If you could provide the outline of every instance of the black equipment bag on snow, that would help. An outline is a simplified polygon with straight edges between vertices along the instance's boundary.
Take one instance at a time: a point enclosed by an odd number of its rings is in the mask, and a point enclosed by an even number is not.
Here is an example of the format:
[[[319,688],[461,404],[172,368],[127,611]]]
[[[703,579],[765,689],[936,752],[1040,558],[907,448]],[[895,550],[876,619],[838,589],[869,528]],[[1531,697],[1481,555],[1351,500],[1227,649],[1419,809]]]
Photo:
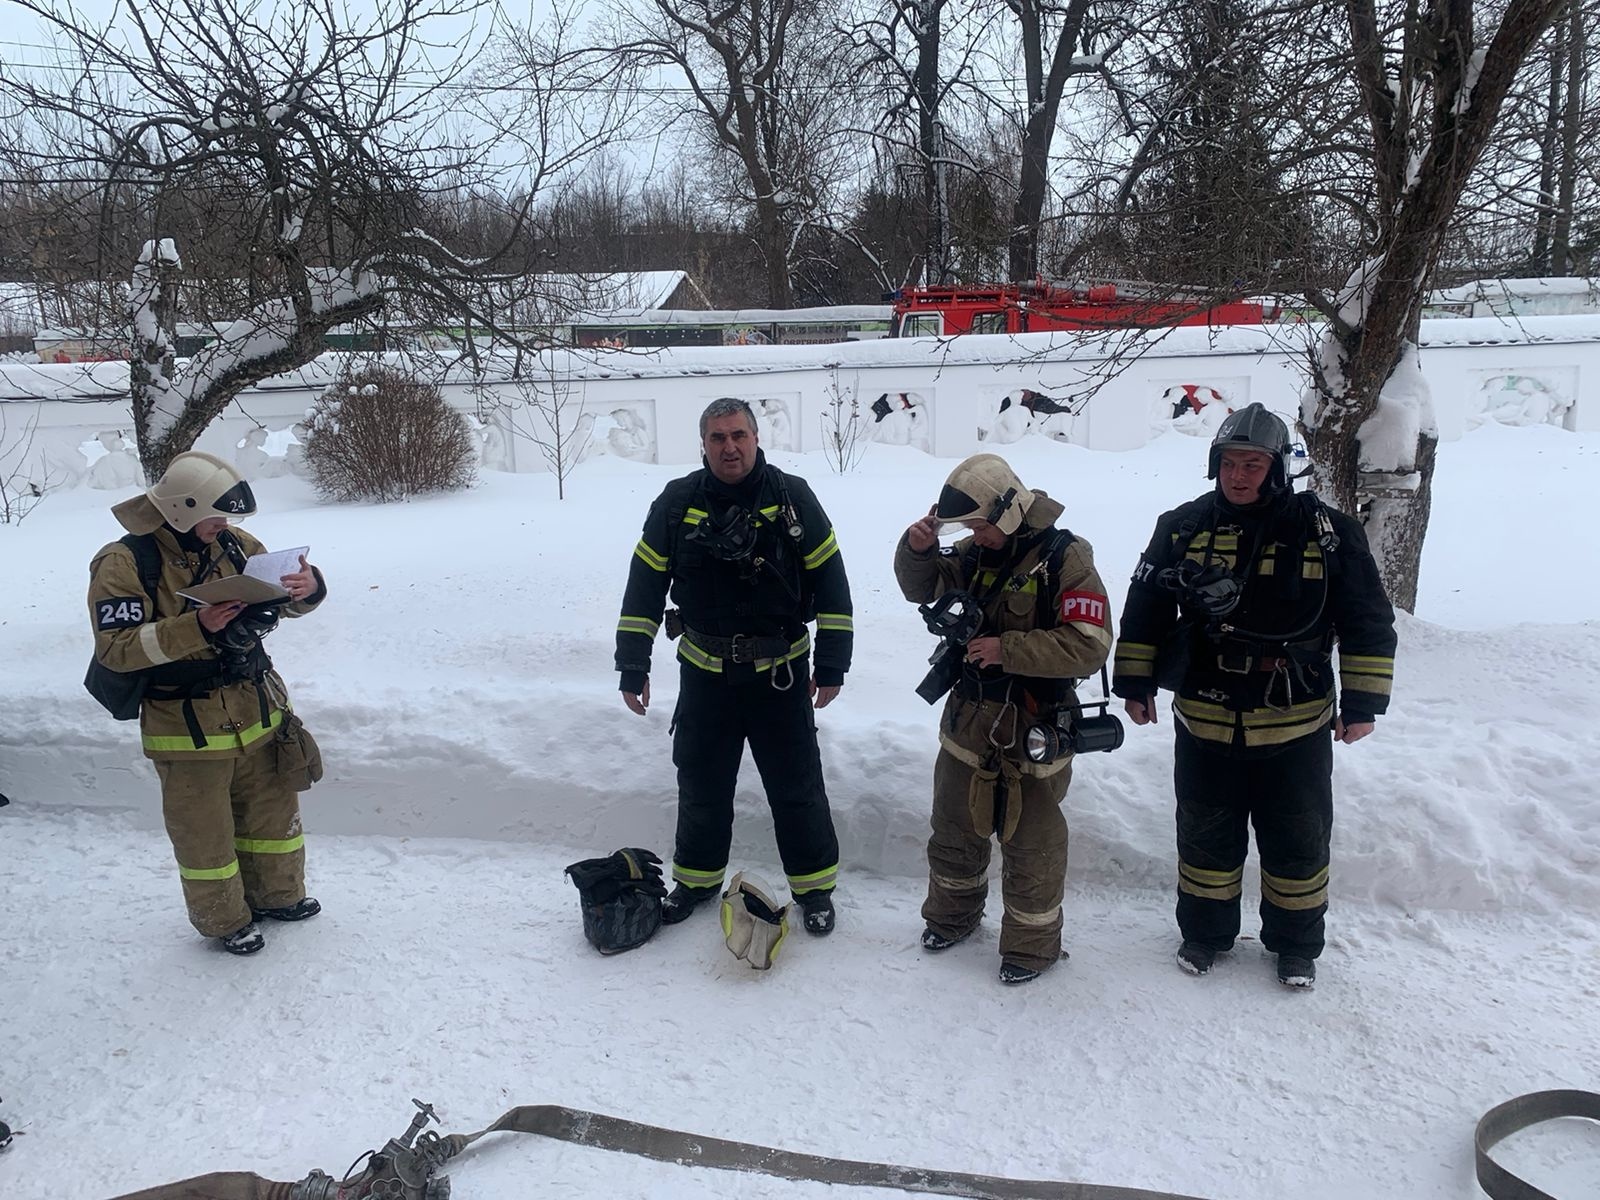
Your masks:
[[[565,872],[579,889],[585,937],[600,953],[610,955],[635,948],[651,938],[661,924],[660,900],[667,892],[661,870],[661,860],[648,849],[624,848],[607,857],[584,860],[566,867]]]

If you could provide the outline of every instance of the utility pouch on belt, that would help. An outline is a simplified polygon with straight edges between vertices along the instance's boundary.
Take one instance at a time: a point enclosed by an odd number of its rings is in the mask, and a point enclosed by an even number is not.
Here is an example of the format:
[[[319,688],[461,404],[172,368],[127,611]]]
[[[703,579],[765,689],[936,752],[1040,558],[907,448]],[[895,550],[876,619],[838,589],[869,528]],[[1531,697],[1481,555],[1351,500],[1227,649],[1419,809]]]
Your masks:
[[[284,710],[282,723],[276,732],[274,740],[275,768],[277,774],[293,783],[296,791],[305,791],[323,777],[323,763],[318,745],[299,717],[291,711]]]
[[[994,832],[1003,844],[1013,836],[1020,821],[1022,796],[1020,772],[1003,758],[995,769],[977,768],[972,771],[968,800],[974,830],[982,837]]]
[[[679,608],[670,608],[665,611],[663,621],[663,630],[669,640],[676,640],[683,632],[685,627]]]

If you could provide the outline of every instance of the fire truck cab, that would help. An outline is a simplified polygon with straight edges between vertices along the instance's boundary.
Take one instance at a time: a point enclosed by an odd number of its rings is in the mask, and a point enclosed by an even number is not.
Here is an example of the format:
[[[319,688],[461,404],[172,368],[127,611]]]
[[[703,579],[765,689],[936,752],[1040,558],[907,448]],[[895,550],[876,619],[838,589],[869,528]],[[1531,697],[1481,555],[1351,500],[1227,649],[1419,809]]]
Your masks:
[[[1102,329],[1188,325],[1259,324],[1276,319],[1276,309],[1254,299],[1213,304],[1210,297],[1146,284],[1106,283],[1089,286],[1052,284],[1041,279],[1029,284],[966,286],[948,285],[904,288],[885,297],[894,304],[890,336],[907,337]]]

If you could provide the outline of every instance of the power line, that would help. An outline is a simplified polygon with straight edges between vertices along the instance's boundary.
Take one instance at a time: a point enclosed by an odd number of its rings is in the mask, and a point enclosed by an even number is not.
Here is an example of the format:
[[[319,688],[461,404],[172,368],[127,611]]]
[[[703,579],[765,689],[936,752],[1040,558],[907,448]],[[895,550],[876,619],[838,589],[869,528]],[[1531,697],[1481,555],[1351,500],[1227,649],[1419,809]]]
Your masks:
[[[687,85],[606,83],[601,87],[581,85],[555,85],[547,87],[500,83],[485,85],[445,81],[429,82],[395,79],[392,85],[398,89],[476,94],[583,95],[601,91],[611,94],[658,97],[696,97],[697,93]],[[905,89],[853,78],[829,83],[787,83],[775,90],[803,94],[827,94],[876,95],[891,92],[898,94]],[[66,69],[78,75],[86,74],[132,79],[144,77],[138,71],[115,64],[84,63],[80,60],[63,65],[51,63],[9,64],[13,71],[46,73]],[[1020,82],[1016,76],[964,76],[958,82],[977,89],[1018,88]],[[60,47],[39,43],[0,39],[0,45],[25,49],[60,51]]]

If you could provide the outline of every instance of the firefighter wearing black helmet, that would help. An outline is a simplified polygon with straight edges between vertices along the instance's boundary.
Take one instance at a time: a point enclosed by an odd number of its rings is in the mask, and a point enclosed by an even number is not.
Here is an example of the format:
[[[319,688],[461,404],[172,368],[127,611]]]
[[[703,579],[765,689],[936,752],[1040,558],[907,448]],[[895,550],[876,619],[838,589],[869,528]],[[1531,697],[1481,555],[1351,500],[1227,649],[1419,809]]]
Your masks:
[[[1289,429],[1258,402],[1226,417],[1210,446],[1208,475],[1215,489],[1163,515],[1131,579],[1114,657],[1113,689],[1136,725],[1156,722],[1158,687],[1175,691],[1179,966],[1204,976],[1240,932],[1240,897],[1252,821],[1260,862],[1262,940],[1286,986],[1311,986],[1323,947],[1330,865],[1332,743],[1354,743],[1369,734],[1389,703],[1396,641],[1393,614],[1360,524],[1308,494],[1291,490]]]

